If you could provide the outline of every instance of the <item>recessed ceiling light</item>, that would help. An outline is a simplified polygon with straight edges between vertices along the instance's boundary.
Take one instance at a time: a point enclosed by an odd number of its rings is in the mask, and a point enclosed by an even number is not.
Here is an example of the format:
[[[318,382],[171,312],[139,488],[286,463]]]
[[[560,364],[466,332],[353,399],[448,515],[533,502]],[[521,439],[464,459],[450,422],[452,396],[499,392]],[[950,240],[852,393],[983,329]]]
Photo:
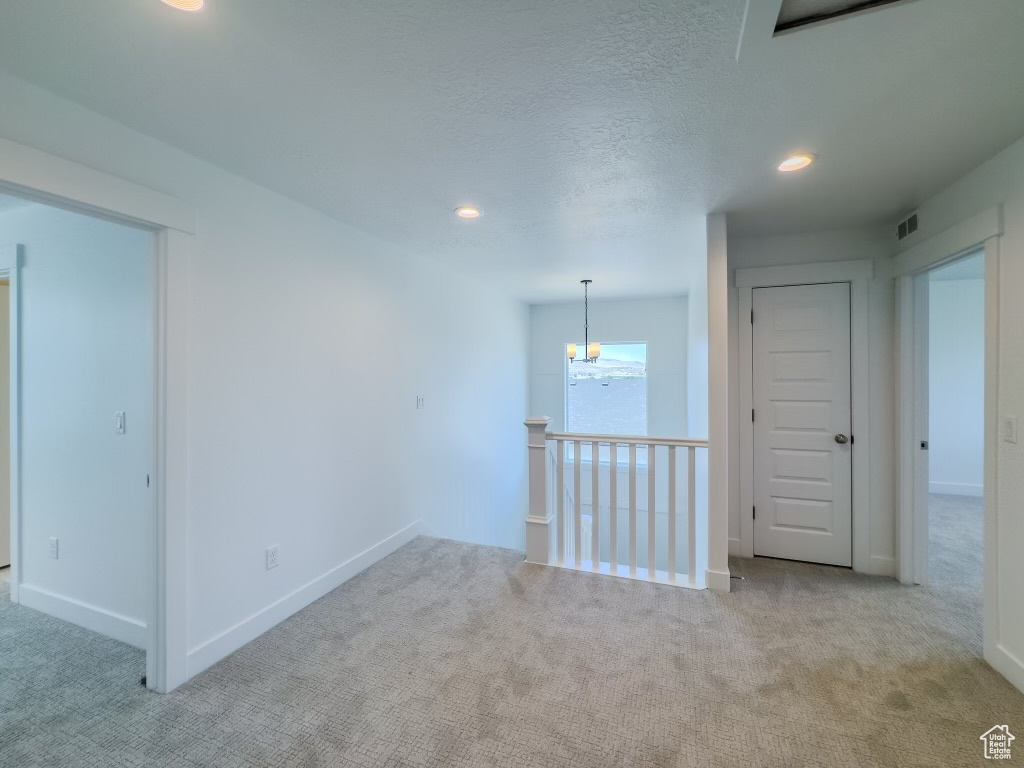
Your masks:
[[[205,0],[161,0],[166,4],[180,10],[192,12],[201,10],[204,6]]]
[[[460,217],[466,219],[474,219],[481,216],[481,212],[478,208],[471,206],[461,206],[455,209],[455,213]]]
[[[777,167],[778,171],[783,172],[790,172],[800,170],[805,168],[812,164],[815,160],[815,155],[808,153],[798,153],[789,156]]]

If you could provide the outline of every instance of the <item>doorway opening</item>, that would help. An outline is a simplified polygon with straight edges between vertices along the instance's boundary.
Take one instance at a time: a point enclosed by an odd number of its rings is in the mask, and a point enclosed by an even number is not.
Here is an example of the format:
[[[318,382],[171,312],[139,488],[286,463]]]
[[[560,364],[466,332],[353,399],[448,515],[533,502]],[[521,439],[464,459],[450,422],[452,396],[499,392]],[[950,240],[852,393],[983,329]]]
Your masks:
[[[923,379],[918,389],[921,461],[919,486],[924,507],[920,512],[927,525],[927,555],[915,580],[960,596],[977,609],[980,642],[984,536],[985,372],[985,276],[984,249],[979,249],[917,276],[921,335],[918,345],[918,365]]]
[[[138,677],[124,682],[133,685],[146,675],[151,623],[155,612],[152,555],[155,519],[156,371],[156,256],[153,231],[14,196],[0,194],[0,370],[0,545],[0,557],[7,563],[0,589],[8,628],[30,639],[34,624],[14,602],[138,648]]]

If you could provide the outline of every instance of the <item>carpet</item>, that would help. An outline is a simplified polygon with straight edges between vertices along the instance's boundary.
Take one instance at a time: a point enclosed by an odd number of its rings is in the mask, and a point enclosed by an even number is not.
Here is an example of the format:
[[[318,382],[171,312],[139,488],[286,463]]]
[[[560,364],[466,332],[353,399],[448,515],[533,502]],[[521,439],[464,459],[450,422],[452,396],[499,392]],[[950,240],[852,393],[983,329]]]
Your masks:
[[[733,560],[734,593],[719,595],[525,564],[519,552],[420,537],[169,695],[150,694],[138,685],[145,659],[133,649],[0,599],[0,765],[9,766],[308,766],[622,767],[695,766],[985,766],[979,736],[997,723],[1024,737],[1024,697],[980,659],[980,537],[937,531],[933,587],[904,587],[890,579],[861,576],[844,569],[772,560]],[[939,499],[935,527],[972,525],[952,511],[957,504]],[[958,539],[977,546],[978,562],[950,551]]]

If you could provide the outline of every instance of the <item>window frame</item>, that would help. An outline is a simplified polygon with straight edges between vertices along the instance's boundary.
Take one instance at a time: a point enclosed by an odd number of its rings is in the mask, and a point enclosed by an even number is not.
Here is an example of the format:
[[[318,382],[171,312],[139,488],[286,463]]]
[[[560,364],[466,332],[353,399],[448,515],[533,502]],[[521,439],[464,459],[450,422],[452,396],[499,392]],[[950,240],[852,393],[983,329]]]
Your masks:
[[[644,371],[645,428],[643,435],[621,435],[625,437],[648,437],[650,429],[649,390],[649,361],[650,341],[617,341],[607,342],[601,341],[603,357],[605,347],[632,345],[643,345],[645,350]],[[569,415],[570,365],[588,365],[588,363],[573,363],[568,359],[567,347],[571,342],[564,342],[562,346],[563,376],[563,423],[566,432],[570,432],[568,421]],[[628,449],[621,447],[617,454],[617,466],[628,465]],[[590,451],[580,449],[584,456],[580,462],[581,466],[593,464]],[[567,442],[565,446],[566,454],[565,460],[568,465],[574,463],[571,444]],[[647,470],[646,451],[642,463],[638,454],[636,465],[638,470]],[[599,466],[611,466],[610,458],[599,460]],[[583,344],[576,342],[578,350],[586,350]],[[617,434],[613,432],[601,434]]]

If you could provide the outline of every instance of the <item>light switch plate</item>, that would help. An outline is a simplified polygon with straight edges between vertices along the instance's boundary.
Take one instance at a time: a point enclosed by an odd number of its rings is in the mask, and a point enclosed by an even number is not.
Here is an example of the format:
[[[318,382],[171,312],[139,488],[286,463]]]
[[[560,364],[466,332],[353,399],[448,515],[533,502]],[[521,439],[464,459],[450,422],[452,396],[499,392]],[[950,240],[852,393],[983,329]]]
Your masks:
[[[126,434],[126,412],[115,412],[115,428],[116,434]]]

